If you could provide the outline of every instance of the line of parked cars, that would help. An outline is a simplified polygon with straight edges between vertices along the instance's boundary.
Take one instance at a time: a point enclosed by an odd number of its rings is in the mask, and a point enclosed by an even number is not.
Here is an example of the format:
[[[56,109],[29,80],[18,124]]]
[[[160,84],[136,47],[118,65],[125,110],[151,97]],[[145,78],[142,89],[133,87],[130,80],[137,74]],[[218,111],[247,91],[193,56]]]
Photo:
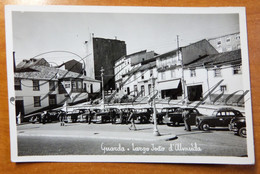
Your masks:
[[[215,110],[211,116],[202,115],[196,108],[188,107],[166,107],[161,109],[161,112],[156,112],[157,124],[165,124],[169,126],[178,126],[183,123],[183,112],[188,110],[189,116],[188,120],[187,118],[187,123],[192,126],[193,125],[197,126],[199,130],[207,131],[212,128],[219,127],[225,127],[234,132],[242,137],[246,137],[246,120],[240,111],[236,110],[232,108],[222,108]],[[88,122],[89,115],[92,114],[91,122],[96,123],[110,123],[127,124],[129,115],[131,110],[133,110],[136,118],[135,122],[140,124],[153,123],[153,108],[111,108],[102,109],[98,108],[93,108],[89,109],[77,109],[70,111],[66,113],[66,123],[69,119],[71,123],[82,122]],[[59,115],[60,111],[49,111],[43,119],[43,114],[39,113],[35,114],[31,117],[30,122],[35,123],[35,122],[46,123],[59,120]]]

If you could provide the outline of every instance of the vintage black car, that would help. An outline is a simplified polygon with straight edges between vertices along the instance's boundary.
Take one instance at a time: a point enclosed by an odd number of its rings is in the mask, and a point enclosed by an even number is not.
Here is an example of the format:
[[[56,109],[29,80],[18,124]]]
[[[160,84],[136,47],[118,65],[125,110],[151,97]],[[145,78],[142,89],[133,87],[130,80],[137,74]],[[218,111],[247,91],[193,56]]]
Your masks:
[[[234,131],[235,134],[245,138],[247,137],[246,125],[246,121],[245,117],[236,117],[232,119],[231,120],[229,126],[229,130]]]
[[[134,109],[134,112],[137,123],[141,123],[141,124],[145,123],[149,123],[152,115],[153,113],[153,109],[151,108],[137,108],[139,109]]]
[[[177,108],[180,108],[178,107],[164,107],[166,108],[163,108],[162,107],[161,112],[156,114],[157,119],[157,123],[159,124],[163,124],[164,117],[165,117],[167,113],[169,114],[174,112]]]
[[[76,109],[71,112],[67,112],[66,116],[71,119],[72,123],[78,122],[77,121],[80,115],[84,114],[84,112],[85,114],[87,110],[85,109]]]
[[[212,115],[213,116],[206,116],[198,117],[196,121],[196,124],[200,130],[209,130],[211,126],[212,127],[228,127],[229,124],[232,118],[237,117],[241,117],[243,116],[241,112],[232,108],[221,108],[219,109],[214,111]]]
[[[112,122],[111,117],[111,113],[114,109],[116,116],[115,116],[116,118],[119,117],[119,110],[116,108],[108,108],[106,109],[95,109],[95,113],[96,112],[94,117],[92,121],[92,122],[97,123],[107,123]]]
[[[58,121],[58,119],[59,111],[54,111],[50,110],[45,113],[46,112],[40,112],[32,114],[31,114],[25,117],[31,118],[29,120],[29,122],[34,124],[35,123],[37,122],[42,123],[50,123],[54,121]]]
[[[165,115],[165,121],[166,121],[168,126],[177,125],[181,124],[179,123],[184,123],[182,115],[184,111],[189,111],[190,117],[188,120],[189,125],[196,125],[196,118],[202,116],[199,111],[195,108],[189,107],[179,107],[181,108],[177,108],[174,112],[168,114],[168,119]]]

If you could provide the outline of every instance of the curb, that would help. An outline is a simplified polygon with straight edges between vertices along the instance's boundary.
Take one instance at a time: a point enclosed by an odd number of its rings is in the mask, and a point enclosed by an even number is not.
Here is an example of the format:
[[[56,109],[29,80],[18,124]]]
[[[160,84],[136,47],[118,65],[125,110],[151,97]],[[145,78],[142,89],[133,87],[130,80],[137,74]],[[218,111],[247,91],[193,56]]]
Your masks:
[[[82,138],[101,139],[108,139],[119,140],[138,141],[169,141],[177,139],[177,136],[173,134],[168,134],[159,136],[155,136],[151,134],[144,133],[132,134],[129,138],[129,133],[119,133],[122,135],[118,136],[111,136],[104,134],[102,136],[102,133],[96,133],[85,135],[80,135],[70,134],[72,135],[64,134],[50,134],[38,133],[40,134],[34,133],[19,133],[18,131],[18,137],[44,137],[71,138]]]

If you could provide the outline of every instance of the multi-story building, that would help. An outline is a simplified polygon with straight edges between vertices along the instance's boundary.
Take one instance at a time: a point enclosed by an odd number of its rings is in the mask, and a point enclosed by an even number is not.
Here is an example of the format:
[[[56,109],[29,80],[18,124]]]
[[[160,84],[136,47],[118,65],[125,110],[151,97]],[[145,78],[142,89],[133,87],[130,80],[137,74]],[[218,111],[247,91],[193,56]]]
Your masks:
[[[179,99],[186,95],[184,90],[185,82],[184,84],[183,66],[208,55],[218,53],[209,43],[206,39],[194,43],[187,46],[176,49],[160,55],[156,56],[156,64],[158,73],[157,84],[157,88],[159,92],[159,97],[162,98],[175,99]]]
[[[154,57],[155,53],[152,51],[148,52],[145,50],[138,52],[128,55],[126,55],[122,57],[115,62],[114,70],[115,74],[115,82],[117,91],[121,90],[123,82],[123,77],[133,69],[141,66],[142,63],[144,63]]]
[[[155,61],[151,61],[151,62],[146,63],[135,68],[134,68],[128,73],[123,76],[123,81],[124,83],[122,89],[125,95],[126,94],[135,97],[139,96],[142,97],[148,96],[152,95],[153,79],[154,78],[155,78],[155,82],[156,84],[157,72],[156,63]]]
[[[47,109],[61,105],[66,101],[69,103],[74,103],[87,100],[90,94],[96,93],[100,93],[100,81],[90,78],[81,74],[65,70],[58,69],[53,67],[45,66],[41,66],[35,65],[28,68],[17,70],[14,75],[15,81],[15,92],[16,114],[18,115],[20,111],[22,116],[41,110]]]
[[[243,96],[245,92],[243,89],[242,81],[241,56],[241,50],[237,50],[233,51],[210,55],[197,60],[189,64],[184,67],[184,78],[186,82],[187,97],[189,101],[196,101],[200,100],[208,95],[206,102],[216,103],[217,102],[224,104],[232,104],[243,105]],[[216,87],[213,91],[214,87],[220,82],[222,82]]]
[[[232,51],[233,50],[237,50],[241,48],[240,39],[240,33],[238,32],[236,33],[234,33],[218,37],[209,39],[208,40],[212,45],[219,53],[224,52]]]
[[[102,66],[104,69],[104,85],[105,91],[113,89],[115,89],[115,85],[114,70],[115,61],[126,54],[126,46],[125,41],[121,41],[116,39],[110,39],[98,38],[91,35],[89,40],[85,42],[87,47],[87,56],[85,60],[86,67],[86,76],[94,78],[98,80],[101,80],[101,73],[100,71]]]

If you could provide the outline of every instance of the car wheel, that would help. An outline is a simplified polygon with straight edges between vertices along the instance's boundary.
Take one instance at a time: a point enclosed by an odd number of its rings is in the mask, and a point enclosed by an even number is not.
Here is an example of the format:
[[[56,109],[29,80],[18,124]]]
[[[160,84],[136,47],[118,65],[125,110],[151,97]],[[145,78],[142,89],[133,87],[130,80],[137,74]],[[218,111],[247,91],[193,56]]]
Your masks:
[[[167,123],[167,126],[172,126],[174,124],[172,123]]]
[[[202,123],[201,128],[204,132],[205,131],[209,130],[210,127],[208,123]]]
[[[246,127],[243,127],[239,129],[239,135],[242,137],[246,138],[247,136]]]

